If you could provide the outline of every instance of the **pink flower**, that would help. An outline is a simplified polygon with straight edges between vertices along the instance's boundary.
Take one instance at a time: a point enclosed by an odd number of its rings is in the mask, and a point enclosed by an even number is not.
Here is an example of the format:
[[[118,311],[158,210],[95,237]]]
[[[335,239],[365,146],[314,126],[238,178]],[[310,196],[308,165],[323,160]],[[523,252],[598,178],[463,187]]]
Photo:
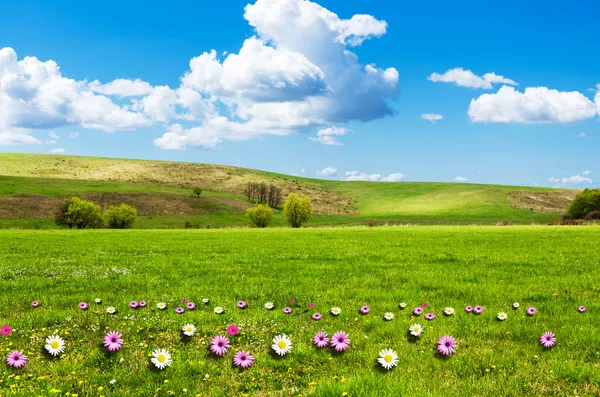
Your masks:
[[[529,307],[528,309],[527,307],[526,314],[529,316],[533,316],[536,312],[537,311],[535,307]]]
[[[214,354],[219,356],[223,355],[227,353],[227,349],[231,347],[227,338],[219,335],[212,338],[210,342],[210,346],[209,348]]]
[[[244,301],[238,301],[237,303],[237,307],[241,309],[245,309],[247,307],[247,303]]]
[[[329,342],[329,339],[327,334],[323,332],[320,332],[315,335],[313,339],[313,343],[319,348],[323,348],[327,346]]]
[[[317,320],[317,321],[321,319],[322,318],[322,314],[318,313],[315,313],[311,316],[313,320]]]
[[[484,310],[484,308],[483,307],[478,305],[474,307],[474,313],[477,314],[481,314]]]
[[[138,302],[136,301],[132,301],[129,303],[129,307],[133,309],[137,308],[138,306]]]
[[[295,303],[295,299],[293,298],[292,298],[288,301],[291,303]]]
[[[189,310],[193,310],[197,307],[196,306],[194,302],[188,302],[187,301],[186,306]]]
[[[579,306],[578,309],[579,312],[582,313],[586,311],[586,307],[584,306]]]
[[[0,329],[0,333],[5,336],[7,336],[11,334],[12,332],[12,328],[8,325],[3,325]]]
[[[34,301],[31,303],[32,307],[37,307],[39,306],[39,302],[38,301]]]
[[[455,338],[449,335],[445,335],[441,337],[440,337],[437,342],[438,343],[437,350],[443,355],[448,356],[454,353],[457,346]]]
[[[423,313],[423,309],[420,307],[416,307],[415,309],[414,307],[413,313],[414,315],[419,316]]]
[[[283,313],[288,314],[292,313],[292,309],[288,307],[284,308],[282,310]]]
[[[367,305],[360,307],[360,313],[364,315],[364,314],[368,314],[370,311],[370,310],[369,306],[365,306]]]
[[[105,335],[103,339],[103,345],[111,352],[120,350],[122,348],[123,344],[122,334],[120,334],[116,331],[112,331]]]
[[[234,336],[238,334],[239,332],[239,328],[234,324],[227,328],[227,332],[230,336]]]
[[[432,313],[428,313],[425,315],[425,319],[428,320],[432,320],[436,318],[436,316]]]
[[[176,308],[174,310],[175,313],[180,314],[184,313],[184,309],[180,307]]]
[[[540,338],[540,343],[546,348],[550,348],[554,346],[556,342],[556,338],[554,334],[551,332],[545,332]]]
[[[188,299],[186,298],[182,298],[181,301],[183,303],[187,303],[188,301]]]
[[[7,356],[6,361],[7,365],[16,368],[22,368],[27,363],[28,359],[28,357],[24,355],[22,351],[19,351],[15,350],[10,352]]]
[[[469,313],[473,311],[473,307],[471,306],[466,306],[465,308],[465,312]]]
[[[315,307],[315,303],[310,303],[309,306],[309,308],[314,308]]]
[[[337,352],[344,351],[349,347],[351,341],[348,338],[348,334],[342,331],[338,331],[332,336],[331,341],[331,345]]]
[[[248,368],[253,365],[255,358],[256,357],[251,356],[249,351],[240,351],[234,355],[233,362],[235,366],[241,367],[245,369]]]
[[[147,305],[146,301],[140,301],[139,304],[140,307],[146,307]]]
[[[88,304],[85,302],[80,302],[82,303],[78,303],[80,304],[78,305],[81,310],[85,310],[88,309]]]
[[[422,305],[421,305],[423,308],[428,307],[428,303],[424,302],[426,303],[422,303]]]

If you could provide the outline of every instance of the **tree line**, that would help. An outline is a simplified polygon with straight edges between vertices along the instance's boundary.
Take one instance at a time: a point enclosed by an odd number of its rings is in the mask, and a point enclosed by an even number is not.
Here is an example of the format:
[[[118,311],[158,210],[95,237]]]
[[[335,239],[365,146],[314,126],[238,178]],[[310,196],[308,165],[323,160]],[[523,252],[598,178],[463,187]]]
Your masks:
[[[258,204],[267,204],[269,207],[274,208],[279,207],[282,200],[281,188],[273,184],[268,184],[264,182],[248,182],[244,190],[244,194],[249,200],[254,202]]]
[[[131,228],[137,219],[137,210],[134,208],[124,203],[119,206],[115,206],[111,205],[103,214],[100,206],[88,201],[75,197],[64,201],[59,207],[55,215],[55,224],[62,227],[81,229],[99,228],[124,229]]]

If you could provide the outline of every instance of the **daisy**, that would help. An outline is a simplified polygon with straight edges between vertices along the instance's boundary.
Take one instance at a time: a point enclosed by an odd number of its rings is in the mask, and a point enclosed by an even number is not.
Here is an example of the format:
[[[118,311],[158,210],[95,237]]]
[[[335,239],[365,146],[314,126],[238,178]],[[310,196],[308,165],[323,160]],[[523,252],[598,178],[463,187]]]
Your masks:
[[[391,349],[384,349],[379,352],[379,356],[378,361],[382,366],[384,369],[388,370],[397,365],[398,363],[398,356],[396,352]]]
[[[333,307],[331,310],[331,314],[335,315],[333,316],[339,316],[337,315],[341,314],[342,310],[338,307]]]
[[[287,335],[283,334],[284,335],[278,335],[274,337],[272,341],[273,343],[271,347],[278,355],[283,356],[291,352],[292,348],[292,342]]]
[[[449,356],[454,353],[457,346],[455,338],[449,335],[445,335],[441,337],[440,337],[437,342],[438,344],[437,349],[442,355]]]
[[[423,303],[421,306],[424,308],[429,306],[428,303]]]
[[[96,304],[101,304],[102,302],[103,301],[99,298],[95,298],[94,301]]]
[[[222,314],[224,311],[223,307],[222,307],[219,306],[214,308],[214,313],[218,314]]]
[[[249,355],[251,354],[247,351],[240,351],[234,355],[233,362],[235,366],[241,367],[245,369],[248,368],[253,365],[255,358],[256,357]]]
[[[108,308],[107,306],[106,312],[109,314],[115,314],[117,312],[116,308],[112,307],[113,306],[109,306]]]
[[[157,349],[152,352],[152,356],[151,361],[158,369],[162,370],[167,367],[171,365],[172,362],[170,353],[167,350],[163,349]]]
[[[140,307],[145,307],[147,306],[147,302],[145,301],[140,301],[139,304]]]
[[[508,317],[508,315],[504,312],[499,312],[497,315],[498,320],[503,321],[507,319]]]
[[[309,308],[314,308],[315,307],[315,303],[310,302],[312,303],[309,304]]]
[[[39,302],[37,301],[32,301],[31,305],[33,306],[31,307],[37,307],[39,306]]]
[[[247,307],[247,303],[244,301],[238,301],[237,303],[237,307],[241,309],[245,309]]]
[[[450,316],[454,314],[455,312],[454,308],[450,307],[446,307],[444,310],[444,314],[448,316]]]
[[[273,303],[272,302],[268,302],[264,304],[264,308],[268,310],[272,310],[275,307]]]
[[[540,343],[546,348],[550,348],[554,346],[556,342],[556,338],[554,334],[551,332],[545,332],[540,338]]]
[[[182,298],[181,301],[183,303],[187,303],[188,301],[188,299],[186,298]]]
[[[384,317],[385,320],[390,321],[394,319],[394,314],[391,312],[386,312],[383,317]]]
[[[370,310],[369,306],[365,306],[367,305],[360,307],[360,313],[364,315],[364,314],[368,314],[370,311]]]
[[[473,307],[471,306],[466,306],[465,308],[465,312],[470,313],[473,311]]]
[[[533,316],[536,312],[537,311],[535,307],[529,307],[528,309],[527,307],[526,314],[529,316]]]
[[[110,352],[117,351],[121,349],[123,345],[123,336],[116,331],[112,331],[108,333],[107,333],[103,339],[103,344]]]
[[[422,334],[423,330],[423,328],[420,324],[416,324],[416,323],[409,327],[409,331],[412,336],[414,336],[418,337]]]
[[[323,348],[327,346],[329,342],[329,339],[327,334],[323,332],[318,332],[313,338],[313,343],[319,348]]]
[[[512,303],[514,304],[512,305],[514,309],[516,309],[520,307],[520,304],[518,302],[514,302],[516,303]]]
[[[475,306],[473,310],[475,314],[481,314],[484,310],[484,308],[483,307],[478,305],[479,306]]]
[[[399,308],[402,309],[406,308],[407,304],[404,302],[403,302],[399,304]]]
[[[423,313],[423,309],[420,307],[416,307],[415,309],[414,307],[413,313],[414,315],[419,316]]]
[[[190,337],[191,337],[195,334],[196,330],[196,327],[192,324],[187,324],[183,326],[182,330],[184,335]]]
[[[139,305],[137,301],[132,301],[129,303],[129,307],[133,309],[137,308]]]
[[[82,303],[78,303],[80,304],[78,305],[81,310],[85,310],[88,309],[88,304],[85,302],[80,302]]]
[[[210,346],[209,348],[215,355],[219,356],[223,355],[227,353],[227,349],[231,347],[228,339],[225,337],[219,335],[214,337],[213,337],[210,342]]]
[[[425,319],[430,321],[436,318],[435,314],[431,313],[428,313],[425,315]]]
[[[332,336],[331,341],[331,345],[335,350],[339,352],[344,351],[349,347],[351,341],[348,338],[348,334],[342,331],[338,331]]]
[[[8,325],[3,325],[0,329],[0,333],[5,336],[10,335],[12,332],[12,328]]]
[[[187,309],[189,310],[193,310],[197,307],[196,306],[194,302],[187,302],[186,305]]]
[[[286,314],[288,314],[292,313],[292,308],[286,307],[282,309],[282,312]]]
[[[317,321],[321,319],[322,318],[322,314],[318,313],[315,313],[311,316],[313,320],[317,320]]]
[[[158,302],[160,303],[156,303],[158,304],[156,305],[159,310],[163,310],[166,309],[167,305],[165,302]]]
[[[52,335],[52,336],[46,338],[46,343],[45,348],[48,353],[54,356],[56,356],[64,352],[65,348],[65,344],[63,339],[56,335]]]
[[[227,332],[230,336],[234,336],[238,334],[239,332],[239,328],[234,324],[227,328]]]
[[[207,304],[209,303],[209,299],[207,298],[203,298],[202,300],[203,304]]]
[[[586,307],[584,306],[579,306],[578,309],[579,312],[582,313],[586,311]]]
[[[288,301],[291,303],[295,303],[295,299],[293,298],[292,298]]]
[[[174,309],[174,312],[178,314],[180,314],[184,313],[185,310],[183,308],[179,307],[178,307]]]
[[[15,350],[8,353],[6,360],[7,365],[16,368],[22,368],[27,363],[28,359],[28,357],[23,355],[23,353],[24,352]]]

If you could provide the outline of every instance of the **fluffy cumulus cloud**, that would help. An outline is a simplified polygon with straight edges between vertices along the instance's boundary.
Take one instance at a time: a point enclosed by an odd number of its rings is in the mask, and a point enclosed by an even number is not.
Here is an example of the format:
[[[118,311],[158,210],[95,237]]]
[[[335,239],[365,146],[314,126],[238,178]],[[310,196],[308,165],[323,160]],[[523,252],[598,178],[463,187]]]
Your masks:
[[[559,183],[564,185],[571,184],[592,184],[593,182],[591,178],[582,176],[580,175],[575,175],[575,176],[559,178],[553,177],[552,177],[547,180],[551,183]]]
[[[63,148],[55,148],[50,150],[51,153],[64,153],[65,151],[65,149]]]
[[[150,84],[139,79],[133,80],[120,78],[106,84],[102,84],[97,80],[92,81],[88,85],[92,91],[102,94],[109,95],[113,95],[121,97],[129,97],[142,96],[148,94],[152,91],[152,87]]]
[[[316,137],[309,137],[310,140],[317,142],[324,145],[342,146],[343,144],[334,136],[341,136],[345,135],[351,131],[346,128],[333,126],[328,128],[322,129],[317,132]]]
[[[471,101],[468,111],[471,122],[514,123],[533,124],[544,123],[570,123],[584,120],[594,117],[597,113],[596,107],[592,101],[579,92],[574,91],[570,92],[559,91],[543,87],[530,87],[520,92],[509,86],[503,86],[495,94],[484,94]]]
[[[398,182],[406,179],[406,175],[402,173],[392,173],[387,176],[383,176],[380,174],[368,174],[356,171],[350,171],[345,173],[343,180],[350,181],[360,181],[383,182]]]
[[[458,176],[454,178],[454,181],[459,182],[468,182],[468,178],[462,176]]]
[[[437,120],[438,121],[443,119],[443,116],[439,114],[431,113],[427,113],[425,114],[421,114],[421,119],[431,122],[433,124],[435,124]]]
[[[581,173],[584,175],[590,175],[591,173],[591,171],[590,170],[586,170]]]
[[[482,76],[477,75],[470,70],[466,70],[462,68],[453,68],[441,74],[439,73],[432,73],[427,79],[433,82],[437,82],[454,83],[459,86],[473,88],[491,89],[494,84],[519,85],[513,80],[500,75],[498,75],[493,72],[487,73]]]
[[[327,167],[321,170],[317,170],[316,173],[319,176],[326,177],[333,176],[337,174],[337,169],[336,169],[332,167]]]

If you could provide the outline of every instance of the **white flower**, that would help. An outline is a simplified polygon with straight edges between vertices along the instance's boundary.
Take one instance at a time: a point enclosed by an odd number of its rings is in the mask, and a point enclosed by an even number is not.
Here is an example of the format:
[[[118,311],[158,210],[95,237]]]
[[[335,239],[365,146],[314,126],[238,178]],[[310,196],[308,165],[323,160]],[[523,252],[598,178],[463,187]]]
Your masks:
[[[270,310],[272,310],[274,308],[274,304],[272,302],[268,302],[264,304],[265,309]]]
[[[342,310],[338,307],[333,307],[331,310],[331,312],[333,315],[338,316],[340,313],[341,315]]]
[[[222,314],[224,311],[225,310],[221,307],[219,306],[214,308],[214,313],[218,314]]]
[[[116,379],[112,378],[114,379],[111,379],[109,383],[112,385],[116,384],[117,380],[116,382]]]
[[[204,304],[208,304],[209,303],[209,299],[207,298],[203,298],[202,301]]]
[[[514,302],[516,303],[513,303],[513,308],[519,308],[520,304],[518,302]]]
[[[161,302],[157,303],[157,308],[161,310],[162,310],[166,309],[167,305],[165,302]]]
[[[171,365],[172,362],[170,353],[167,350],[163,349],[157,349],[153,351],[151,361],[157,368],[161,370]]]
[[[497,314],[497,318],[502,321],[506,320],[508,317],[506,313],[504,312],[500,312]]]
[[[108,308],[107,306],[106,312],[109,314],[115,314],[117,312],[116,308],[112,307],[113,306],[109,306]]]
[[[56,335],[52,335],[52,336],[46,338],[46,343],[45,348],[48,353],[54,356],[56,356],[64,352],[65,348],[65,343],[63,339]]]
[[[184,334],[185,335],[189,337],[193,336],[194,335],[196,331],[196,327],[192,324],[187,324],[183,326],[182,330]]]
[[[102,300],[99,298],[95,298],[94,301],[97,305],[98,304],[102,303]]]
[[[397,365],[398,363],[398,356],[396,352],[391,349],[384,349],[379,352],[379,356],[378,361],[384,368],[388,370]]]
[[[410,326],[409,329],[411,335],[419,337],[423,331],[423,327],[419,324],[414,324]]]
[[[403,309],[408,305],[404,302],[403,302],[399,304],[399,308],[402,309]]]
[[[390,321],[394,319],[394,314],[391,312],[386,312],[383,317],[384,317],[385,320]]]
[[[455,312],[454,308],[450,307],[446,307],[444,310],[444,313],[448,316],[450,316],[454,314]]]
[[[283,356],[288,353],[292,351],[292,343],[288,336],[284,334],[285,335],[278,335],[272,339],[273,343],[271,347],[278,355]]]

